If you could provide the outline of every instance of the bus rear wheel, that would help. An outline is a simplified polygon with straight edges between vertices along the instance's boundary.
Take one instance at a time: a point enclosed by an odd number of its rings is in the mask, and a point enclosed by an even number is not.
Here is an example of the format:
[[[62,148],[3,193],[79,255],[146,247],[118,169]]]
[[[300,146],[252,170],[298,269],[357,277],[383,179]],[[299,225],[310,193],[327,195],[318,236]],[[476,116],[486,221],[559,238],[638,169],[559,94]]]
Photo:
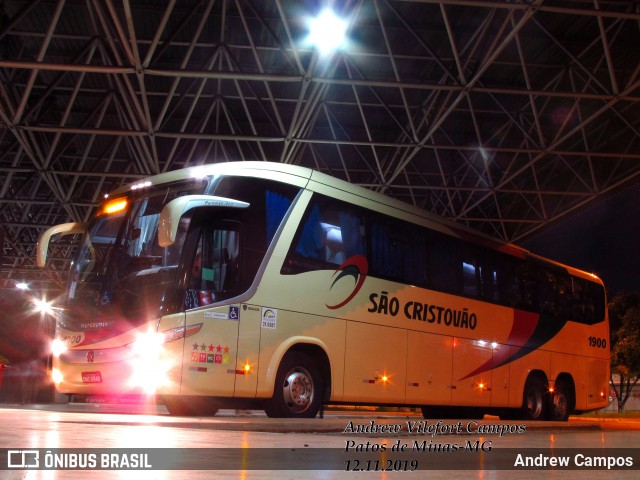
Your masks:
[[[265,404],[265,412],[269,417],[280,418],[314,418],[319,410],[322,402],[323,382],[314,360],[309,356],[300,352],[289,352],[283,359],[277,372],[273,397]]]
[[[553,392],[550,396],[549,407],[549,420],[554,421],[568,421],[569,416],[573,407],[574,402],[573,395],[573,389],[569,382],[561,381],[556,383]]]
[[[525,419],[532,420],[545,420],[547,409],[547,391],[548,389],[545,382],[538,377],[531,377],[527,379],[523,394],[522,415]]]

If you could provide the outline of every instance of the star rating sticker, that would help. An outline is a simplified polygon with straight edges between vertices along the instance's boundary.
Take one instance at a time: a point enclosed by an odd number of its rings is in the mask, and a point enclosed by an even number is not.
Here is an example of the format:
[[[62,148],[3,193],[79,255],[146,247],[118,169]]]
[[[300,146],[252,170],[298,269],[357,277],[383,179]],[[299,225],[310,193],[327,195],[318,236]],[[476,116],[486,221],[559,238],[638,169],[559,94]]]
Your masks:
[[[204,343],[199,347],[201,347],[201,351],[205,351],[206,350],[206,346]]]
[[[208,348],[210,349],[207,351],[212,352],[213,352],[215,347],[211,344],[210,344]]]
[[[194,351],[198,349],[199,345],[196,343],[195,343],[191,346],[193,346],[193,349]]]
[[[224,351],[225,354],[228,354],[229,352],[229,347],[227,346],[225,346]]]
[[[221,345],[218,345],[216,349],[217,354],[218,353],[221,353],[222,352],[222,348]]]

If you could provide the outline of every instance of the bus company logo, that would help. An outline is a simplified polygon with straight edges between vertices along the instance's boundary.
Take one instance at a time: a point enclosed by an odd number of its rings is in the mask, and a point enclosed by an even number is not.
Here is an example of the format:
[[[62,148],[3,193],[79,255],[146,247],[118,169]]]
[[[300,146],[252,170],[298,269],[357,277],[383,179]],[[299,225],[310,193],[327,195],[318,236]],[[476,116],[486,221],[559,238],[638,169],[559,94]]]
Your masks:
[[[347,298],[341,302],[333,305],[326,305],[327,308],[332,309],[337,309],[342,307],[352,300],[360,290],[367,276],[368,270],[368,263],[366,258],[361,255],[357,255],[350,257],[336,269],[333,275],[334,279],[329,289],[330,291],[340,279],[346,276],[350,276],[354,278],[355,284],[354,288]]]

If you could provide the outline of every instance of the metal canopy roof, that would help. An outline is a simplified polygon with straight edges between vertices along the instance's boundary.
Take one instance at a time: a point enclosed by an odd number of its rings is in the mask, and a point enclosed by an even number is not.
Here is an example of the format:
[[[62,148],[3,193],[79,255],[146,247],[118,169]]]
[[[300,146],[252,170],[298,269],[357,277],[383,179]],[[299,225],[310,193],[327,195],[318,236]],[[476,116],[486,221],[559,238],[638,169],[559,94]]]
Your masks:
[[[36,288],[62,288],[74,246],[61,241],[53,252],[50,268],[41,272],[35,266],[35,244],[42,229],[57,223],[88,220],[102,194],[143,176],[207,162],[269,160],[311,167],[402,200],[509,241],[525,240],[547,224],[584,208],[603,196],[639,179],[640,168],[640,2],[611,0],[452,0],[446,1],[346,0],[329,2],[349,20],[348,46],[326,59],[305,43],[308,16],[317,14],[326,1],[198,0],[5,0],[0,5],[0,234],[4,234],[0,288],[12,288],[18,280],[36,282]]]

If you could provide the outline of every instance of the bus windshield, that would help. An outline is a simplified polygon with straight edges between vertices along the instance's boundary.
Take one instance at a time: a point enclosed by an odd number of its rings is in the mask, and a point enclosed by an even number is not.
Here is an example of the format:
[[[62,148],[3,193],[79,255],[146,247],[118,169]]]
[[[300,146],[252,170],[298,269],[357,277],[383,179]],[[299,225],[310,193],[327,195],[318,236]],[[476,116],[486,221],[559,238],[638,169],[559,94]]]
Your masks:
[[[204,181],[189,180],[135,190],[129,194],[107,200],[93,218],[72,266],[68,289],[67,306],[64,323],[70,328],[93,324],[103,328],[118,320],[124,320],[123,328],[139,325],[150,319],[185,309],[196,308],[240,295],[249,288],[279,225],[297,193],[297,189],[260,179],[221,176]],[[176,198],[194,194],[213,194],[244,201],[251,206],[241,211],[213,208],[193,209],[181,217],[174,244],[162,248],[158,241],[158,225],[163,207]]]
[[[120,314],[129,320],[146,316],[140,314],[143,310],[157,315],[165,300],[168,287],[178,283],[178,266],[185,236],[190,220],[188,215],[182,218],[175,243],[168,247],[160,247],[157,240],[159,216],[162,208],[168,201],[183,195],[202,192],[204,186],[190,182],[159,188],[151,188],[132,195],[116,198],[105,203],[93,219],[72,267],[68,290],[68,304],[92,306],[110,311],[116,303]]]

